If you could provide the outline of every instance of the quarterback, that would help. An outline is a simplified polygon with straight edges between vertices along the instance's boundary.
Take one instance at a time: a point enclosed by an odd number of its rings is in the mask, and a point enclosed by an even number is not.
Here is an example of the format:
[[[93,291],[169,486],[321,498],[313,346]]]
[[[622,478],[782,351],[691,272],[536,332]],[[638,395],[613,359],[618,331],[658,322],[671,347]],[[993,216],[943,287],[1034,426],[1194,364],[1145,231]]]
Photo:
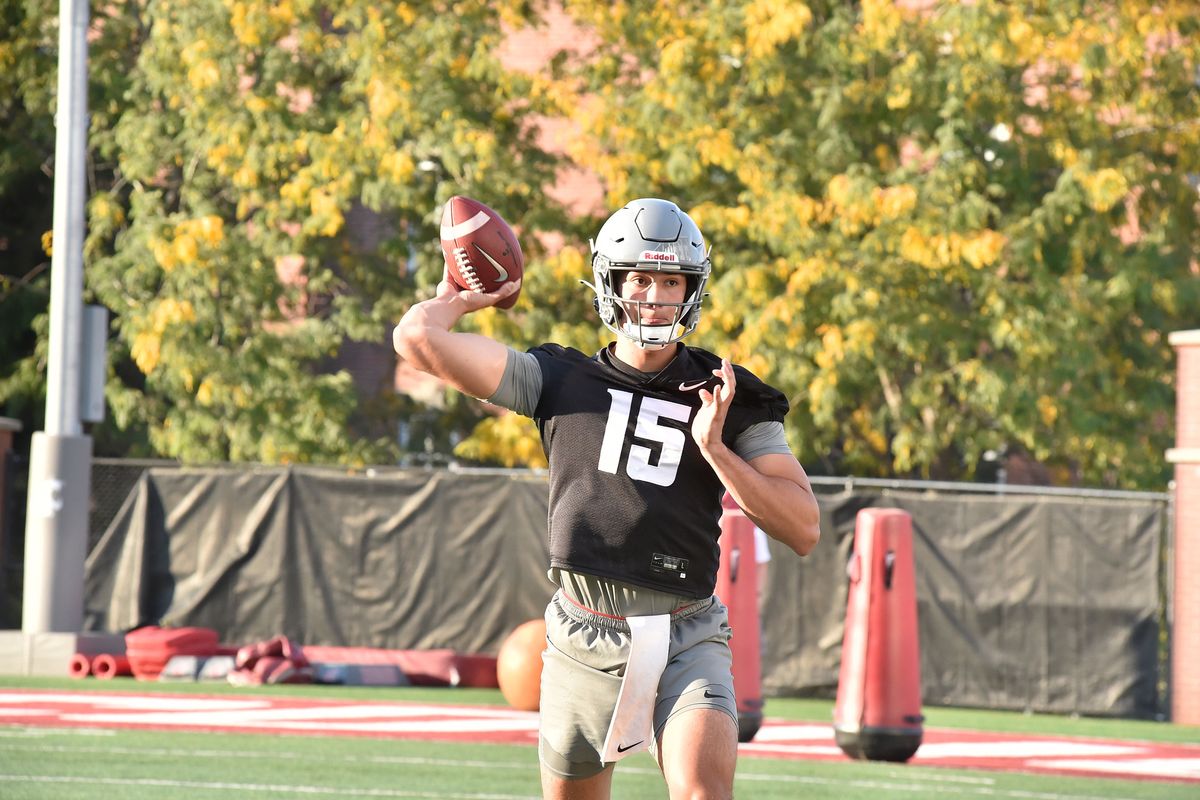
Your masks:
[[[617,337],[593,356],[549,342],[523,353],[487,337],[452,330],[464,314],[501,303],[520,288],[511,283],[490,294],[461,290],[445,279],[434,298],[411,307],[394,330],[394,348],[407,362],[465,392],[530,417],[537,422],[549,463],[549,575],[559,588],[546,609],[547,636],[541,689],[539,754],[544,798],[609,798],[615,761],[647,747],[656,756],[672,798],[730,798],[738,747],[726,608],[713,593],[717,574],[722,494],[727,490],[755,524],[802,556],[819,540],[818,510],[807,476],[786,443],[782,421],[789,408],[785,397],[739,365],[679,341],[696,329],[711,268],[710,252],[698,227],[674,202],[640,198],[613,213],[592,242],[593,302],[603,324]]]

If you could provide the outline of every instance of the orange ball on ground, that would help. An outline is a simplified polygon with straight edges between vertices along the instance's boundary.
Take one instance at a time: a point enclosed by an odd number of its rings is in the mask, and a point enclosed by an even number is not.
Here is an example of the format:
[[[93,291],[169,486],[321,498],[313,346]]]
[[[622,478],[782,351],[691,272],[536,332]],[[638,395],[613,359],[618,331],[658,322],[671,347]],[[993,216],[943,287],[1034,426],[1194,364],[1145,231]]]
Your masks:
[[[546,627],[543,619],[534,619],[520,625],[506,638],[500,649],[497,659],[497,678],[501,692],[509,705],[518,710],[537,711],[540,704],[540,680],[542,668],[542,653],[545,648]]]

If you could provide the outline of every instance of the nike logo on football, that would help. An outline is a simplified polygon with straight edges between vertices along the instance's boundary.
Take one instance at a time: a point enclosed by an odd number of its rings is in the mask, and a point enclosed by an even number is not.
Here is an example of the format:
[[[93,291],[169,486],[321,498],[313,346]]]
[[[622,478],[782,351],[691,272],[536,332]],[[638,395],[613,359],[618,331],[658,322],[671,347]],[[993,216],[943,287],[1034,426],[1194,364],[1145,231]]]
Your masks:
[[[623,753],[643,743],[646,740],[639,740],[639,741],[629,745],[624,746],[620,745],[616,747],[618,753]]]
[[[508,271],[489,254],[484,250],[476,245],[476,249],[482,254],[493,267],[497,270],[498,276],[497,281],[502,282],[507,281],[509,277]]]
[[[706,379],[690,383],[681,382],[677,388],[681,391],[693,391],[702,387],[709,381]]]

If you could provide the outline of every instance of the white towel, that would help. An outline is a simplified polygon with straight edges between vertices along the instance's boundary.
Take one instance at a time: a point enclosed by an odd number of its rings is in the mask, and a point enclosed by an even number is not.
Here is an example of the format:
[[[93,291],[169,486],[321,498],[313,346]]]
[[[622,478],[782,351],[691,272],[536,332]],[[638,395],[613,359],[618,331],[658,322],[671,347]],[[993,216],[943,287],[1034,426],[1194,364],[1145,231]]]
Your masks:
[[[653,738],[653,715],[659,681],[667,663],[670,641],[670,614],[627,617],[631,632],[630,653],[621,687],[603,749],[602,758],[605,763],[611,763],[649,747]]]

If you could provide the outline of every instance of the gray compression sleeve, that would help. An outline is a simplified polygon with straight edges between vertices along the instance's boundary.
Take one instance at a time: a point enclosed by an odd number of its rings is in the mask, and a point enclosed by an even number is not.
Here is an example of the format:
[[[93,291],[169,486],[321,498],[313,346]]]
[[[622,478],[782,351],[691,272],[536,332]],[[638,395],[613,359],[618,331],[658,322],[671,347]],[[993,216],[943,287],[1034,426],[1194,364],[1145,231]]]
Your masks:
[[[747,461],[765,454],[792,454],[786,439],[782,422],[768,421],[754,424],[748,427],[737,439],[734,444],[734,451],[742,458]]]
[[[519,352],[510,347],[503,376],[499,385],[491,397],[487,398],[488,402],[506,408],[524,416],[532,417],[540,397],[543,381],[540,365],[532,354]]]

